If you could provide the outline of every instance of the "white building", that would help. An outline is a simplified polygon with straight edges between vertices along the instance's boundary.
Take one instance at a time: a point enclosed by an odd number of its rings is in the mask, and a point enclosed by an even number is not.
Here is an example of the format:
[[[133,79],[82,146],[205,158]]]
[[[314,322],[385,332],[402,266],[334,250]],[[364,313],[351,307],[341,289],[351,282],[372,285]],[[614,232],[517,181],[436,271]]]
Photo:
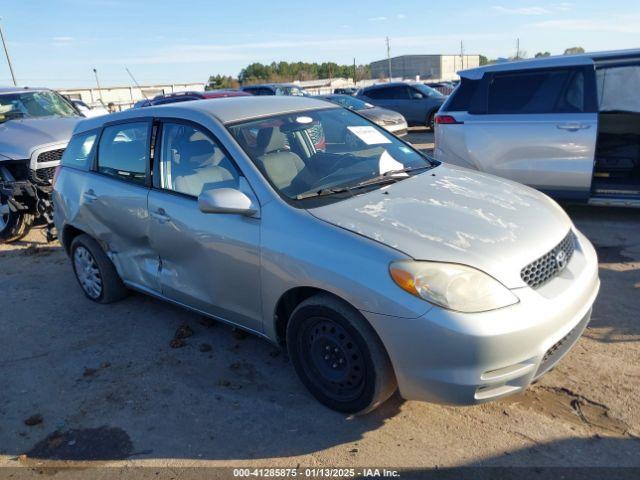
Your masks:
[[[457,73],[459,71],[480,66],[480,55],[454,55],[432,54],[430,55],[404,55],[391,58],[391,73],[394,78],[414,79],[418,76],[421,80],[442,81],[459,79]],[[371,79],[389,78],[389,60],[384,59],[370,63]]]
[[[60,89],[58,92],[75,100],[81,100],[85,103],[91,106],[103,105],[106,106],[112,102],[118,110],[123,110],[129,108],[135,103],[146,98],[151,99],[157,95],[185,91],[205,91],[205,83],[183,83],[181,84],[147,85],[138,87],[136,86],[123,86],[95,88]]]

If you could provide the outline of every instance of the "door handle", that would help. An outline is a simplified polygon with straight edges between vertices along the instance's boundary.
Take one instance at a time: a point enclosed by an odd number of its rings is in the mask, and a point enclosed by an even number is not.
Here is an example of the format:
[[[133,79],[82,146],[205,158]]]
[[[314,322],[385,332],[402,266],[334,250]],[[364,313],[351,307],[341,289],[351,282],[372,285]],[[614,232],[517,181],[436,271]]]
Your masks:
[[[574,123],[567,123],[563,124],[558,124],[556,125],[558,129],[560,129],[570,131],[575,131],[585,129],[589,129],[590,125],[588,124]]]
[[[167,222],[171,220],[170,216],[166,214],[166,211],[162,208],[160,208],[154,212],[150,212],[150,216],[155,219],[159,221],[159,223],[163,223]]]
[[[91,203],[98,198],[97,197],[97,196],[93,190],[94,189],[89,189],[89,190],[83,193],[83,198],[86,203]]]

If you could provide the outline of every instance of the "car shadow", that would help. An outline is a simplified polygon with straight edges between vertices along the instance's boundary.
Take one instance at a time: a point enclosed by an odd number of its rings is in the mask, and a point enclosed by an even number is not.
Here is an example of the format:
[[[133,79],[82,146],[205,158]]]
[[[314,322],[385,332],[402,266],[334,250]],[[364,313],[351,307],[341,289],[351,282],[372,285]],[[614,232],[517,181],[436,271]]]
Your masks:
[[[451,468],[425,469],[399,469],[402,479],[425,479],[434,478],[452,480],[463,480],[467,479],[480,480],[535,480],[551,478],[564,479],[599,480],[610,478],[618,480],[637,479],[640,472],[640,461],[638,455],[640,448],[640,440],[628,437],[624,438],[595,436],[590,438],[571,438],[545,442],[531,442],[527,447],[506,451],[501,454]]]

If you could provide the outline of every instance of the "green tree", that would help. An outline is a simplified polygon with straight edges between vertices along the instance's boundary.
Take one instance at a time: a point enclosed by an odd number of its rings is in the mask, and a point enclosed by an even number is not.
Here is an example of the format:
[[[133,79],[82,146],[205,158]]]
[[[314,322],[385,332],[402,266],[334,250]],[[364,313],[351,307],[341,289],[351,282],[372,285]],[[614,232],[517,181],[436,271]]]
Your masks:
[[[230,76],[216,75],[214,76],[210,76],[206,90],[222,89],[231,89],[238,88],[239,84],[238,80]]]
[[[254,63],[247,66],[241,70],[238,77],[238,81],[244,84],[267,82],[289,82],[297,80],[312,80],[324,78],[349,78],[353,77],[353,65],[340,65],[333,62],[314,63],[300,62],[290,62],[279,61],[266,65],[259,63]],[[356,67],[356,76],[360,79],[369,77],[369,69],[368,65],[361,65]]]
[[[585,52],[584,48],[580,47],[571,47],[566,49],[565,48],[564,55],[569,55],[585,53]]]
[[[547,51],[543,52],[539,52],[534,55],[535,58],[539,58],[552,56],[551,55],[551,53]]]

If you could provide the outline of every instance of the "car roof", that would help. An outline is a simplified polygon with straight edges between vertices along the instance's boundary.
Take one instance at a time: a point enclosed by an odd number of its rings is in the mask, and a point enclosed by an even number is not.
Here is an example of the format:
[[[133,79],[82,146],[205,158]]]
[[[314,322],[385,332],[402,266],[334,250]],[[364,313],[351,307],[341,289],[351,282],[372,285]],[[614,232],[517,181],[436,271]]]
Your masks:
[[[365,87],[361,90],[365,91],[382,88],[386,88],[390,87],[401,86],[413,85],[419,82],[388,82],[386,83],[380,83]]]
[[[264,83],[262,84],[254,84],[241,87],[243,88],[264,87],[295,87],[302,88],[301,86],[291,83]]]
[[[308,97],[284,96],[238,96],[188,102],[172,103],[147,107],[143,109],[130,109],[100,117],[89,118],[80,122],[76,131],[81,132],[99,128],[108,123],[137,118],[170,117],[185,111],[190,111],[207,115],[216,119],[222,123],[226,124],[244,120],[299,111],[336,107],[332,104],[325,101]]]
[[[570,66],[592,65],[596,62],[608,61],[636,57],[640,58],[640,49],[630,49],[626,50],[622,50],[599,52],[592,52],[581,54],[563,55],[519,60],[493,64],[466,70],[459,72],[459,76],[470,79],[480,79],[487,72],[517,71],[526,69],[547,68]]]
[[[50,91],[50,89],[46,88],[21,87],[0,87],[0,94],[19,93],[29,91]]]

